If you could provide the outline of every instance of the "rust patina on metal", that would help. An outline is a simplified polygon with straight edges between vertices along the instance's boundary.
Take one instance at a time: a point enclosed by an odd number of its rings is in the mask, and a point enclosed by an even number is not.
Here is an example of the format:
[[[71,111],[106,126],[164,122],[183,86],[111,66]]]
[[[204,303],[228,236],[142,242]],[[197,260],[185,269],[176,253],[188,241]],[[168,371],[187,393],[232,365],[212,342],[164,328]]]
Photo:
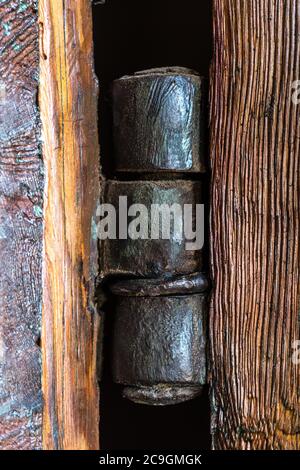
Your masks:
[[[116,210],[116,219],[119,224],[120,212],[124,216],[130,206],[137,204],[145,206],[148,216],[147,220],[148,228],[147,239],[133,239],[125,234],[123,239],[119,238],[120,228],[118,224],[116,239],[107,238],[101,241],[102,276],[113,275],[121,275],[152,278],[178,274],[188,274],[202,269],[202,250],[186,250],[186,240],[179,231],[176,224],[172,222],[172,217],[177,217],[171,214],[170,239],[162,239],[161,235],[156,240],[151,233],[151,225],[156,221],[152,211],[154,203],[162,208],[165,204],[171,208],[174,203],[184,212],[184,205],[189,204],[195,208],[196,204],[201,202],[201,182],[169,180],[167,181],[107,181],[104,190],[104,202],[112,205]],[[119,204],[120,197],[127,196],[126,206]],[[133,219],[129,216],[128,223]],[[195,210],[192,215],[195,216]]]
[[[121,280],[114,283],[111,287],[112,294],[126,296],[135,296],[140,297],[179,294],[186,294],[203,293],[207,291],[209,287],[209,282],[205,273],[199,272],[184,276],[176,277],[172,276],[167,279],[147,279]]]
[[[162,282],[160,287],[156,283],[156,289],[150,290],[156,281],[150,280],[139,281],[136,292],[137,296],[133,296],[133,281],[122,281],[122,290],[119,283],[112,287],[113,292],[122,292],[123,296],[118,295],[116,303],[116,311],[113,346],[113,372],[115,382],[126,385],[122,395],[135,402],[156,405],[165,405],[179,403],[198,396],[202,392],[202,387],[206,382],[206,297],[203,293],[191,295],[184,295],[191,287],[190,280],[185,277]],[[193,292],[203,292],[204,280],[203,275],[198,274],[193,281]],[[161,286],[161,292],[171,292],[175,295],[158,295]],[[141,290],[147,294],[141,299]]]
[[[116,170],[120,172],[154,172],[158,171],[193,172],[205,172],[203,137],[204,126],[202,109],[203,105],[203,79],[195,72],[189,69],[177,67],[169,67],[142,71],[130,76],[126,76],[114,81],[113,88],[113,105],[114,127],[115,162]]]
[[[166,238],[161,235],[162,225],[158,228],[160,235],[156,238],[151,235],[153,220],[147,219],[151,226],[147,227],[148,236],[137,239],[131,238],[127,233],[131,219],[127,209],[134,204],[142,205],[152,217],[153,205],[180,206],[184,221],[184,205],[195,207],[202,202],[202,183],[191,178],[191,174],[205,172],[203,137],[203,81],[196,72],[181,67],[173,67],[144,71],[116,80],[113,87],[115,166],[116,173],[122,181],[106,181],[102,200],[116,208],[117,233],[120,228],[120,218],[126,214],[126,225],[121,237],[117,234],[116,239],[101,240],[101,277],[114,276],[109,286],[116,299],[113,341],[112,369],[115,382],[124,385],[123,396],[134,402],[151,405],[166,405],[179,403],[199,396],[206,381],[206,293],[209,283],[203,269],[202,249],[187,250],[185,237],[180,237],[176,230],[178,213],[174,211],[170,219],[172,227],[171,236]],[[126,196],[126,206],[119,206],[121,196]],[[192,224],[194,231],[196,224],[196,211],[193,211]],[[156,219],[155,231],[162,220]]]

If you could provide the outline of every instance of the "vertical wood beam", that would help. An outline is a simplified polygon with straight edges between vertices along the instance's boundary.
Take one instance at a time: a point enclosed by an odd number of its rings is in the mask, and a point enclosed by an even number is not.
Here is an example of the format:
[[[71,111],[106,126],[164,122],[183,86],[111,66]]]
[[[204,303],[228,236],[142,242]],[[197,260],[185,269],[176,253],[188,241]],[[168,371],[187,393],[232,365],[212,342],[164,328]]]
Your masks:
[[[211,219],[212,259],[212,275],[215,285],[211,307],[210,319],[213,420],[212,424],[214,447],[229,449],[299,449],[300,378],[299,369],[295,362],[294,341],[299,340],[299,219],[300,188],[299,183],[300,160],[300,105],[292,102],[292,81],[300,79],[300,2],[296,0],[214,0],[214,16],[215,52],[212,70],[211,87],[212,215]]]
[[[12,0],[0,2],[0,258],[1,262],[0,279],[0,449],[24,450],[41,448],[41,419],[42,411],[40,351],[39,345],[41,320],[40,308],[41,300],[42,225],[43,187],[43,166],[40,154],[40,126],[36,100],[38,84],[38,25],[36,4],[35,0]]]
[[[44,413],[43,420],[43,445],[45,449],[98,449],[99,401],[96,374],[96,352],[99,321],[94,302],[94,289],[97,272],[97,239],[95,227],[96,208],[99,194],[99,152],[97,126],[97,84],[93,67],[93,46],[91,0],[39,0],[39,18],[41,34],[40,49],[40,102],[46,179],[44,217],[43,326],[42,336]]]

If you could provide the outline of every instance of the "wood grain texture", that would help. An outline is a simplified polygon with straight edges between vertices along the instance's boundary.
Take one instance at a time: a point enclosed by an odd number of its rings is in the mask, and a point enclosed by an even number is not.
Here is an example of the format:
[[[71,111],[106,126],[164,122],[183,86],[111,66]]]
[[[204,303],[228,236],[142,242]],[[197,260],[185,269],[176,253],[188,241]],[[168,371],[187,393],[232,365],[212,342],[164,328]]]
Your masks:
[[[97,125],[97,83],[93,69],[93,61],[91,4],[90,0],[39,0],[39,17],[41,33],[40,52],[40,102],[43,131],[43,150],[46,174],[45,209],[43,296],[43,390],[45,402],[43,420],[43,445],[45,449],[97,449],[99,445],[98,427],[99,423],[99,401],[96,372],[96,355],[99,319],[94,303],[94,288],[97,271],[97,239],[95,227],[95,217],[99,191],[99,155]]]
[[[0,449],[41,449],[41,416],[42,410],[41,381],[41,355],[39,345],[41,314],[42,209],[43,181],[43,168],[39,149],[40,133],[39,118],[36,105],[36,98],[38,83],[38,26],[36,4],[34,0],[10,1],[1,0],[0,5],[0,257],[1,261],[0,280]]]
[[[215,285],[210,314],[210,335],[212,343],[212,374],[213,442],[215,448],[236,449],[300,449],[299,392],[300,388],[299,367],[293,363],[293,342],[299,338],[299,206],[300,106],[292,103],[292,82],[300,78],[300,2],[296,0],[214,0],[214,42],[215,52],[212,70],[211,91],[212,216],[211,221],[211,235],[212,275]]]

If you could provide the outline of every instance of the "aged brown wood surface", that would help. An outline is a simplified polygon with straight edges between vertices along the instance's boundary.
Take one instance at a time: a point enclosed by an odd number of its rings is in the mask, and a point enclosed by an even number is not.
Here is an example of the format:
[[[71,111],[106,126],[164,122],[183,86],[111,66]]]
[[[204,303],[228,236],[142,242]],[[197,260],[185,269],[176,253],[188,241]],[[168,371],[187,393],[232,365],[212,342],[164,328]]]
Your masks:
[[[42,406],[41,389],[41,355],[39,345],[40,329],[42,237],[42,212],[43,172],[39,149],[40,130],[36,102],[38,70],[38,26],[36,4],[35,0],[11,1],[0,2],[0,257],[1,261],[0,280],[0,449],[39,449],[41,445],[41,411]]]
[[[212,271],[215,287],[210,311],[212,351],[213,440],[215,448],[252,449],[300,449],[299,424],[299,366],[293,363],[293,342],[299,339],[299,206],[300,106],[292,103],[292,81],[300,79],[300,2],[296,0],[214,0],[215,53],[211,83],[212,100],[211,111],[212,205],[211,239]]]
[[[97,270],[97,239],[95,227],[96,206],[99,192],[97,117],[97,84],[93,70],[93,62],[91,2],[87,0],[39,0],[39,17],[41,33],[40,50],[40,103],[43,128],[43,150],[46,174],[45,207],[43,298],[43,391],[45,400],[43,418],[43,445],[45,449],[97,449],[99,445],[98,427],[99,415],[99,401],[96,377],[96,357],[98,317],[94,303],[94,287]]]

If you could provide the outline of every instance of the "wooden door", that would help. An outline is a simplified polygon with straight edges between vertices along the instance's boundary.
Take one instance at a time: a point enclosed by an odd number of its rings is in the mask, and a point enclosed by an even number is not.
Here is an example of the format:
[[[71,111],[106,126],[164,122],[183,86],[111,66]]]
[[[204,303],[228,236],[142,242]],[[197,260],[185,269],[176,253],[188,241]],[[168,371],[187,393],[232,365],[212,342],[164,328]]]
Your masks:
[[[99,256],[94,221],[101,185],[97,125],[97,80],[94,73],[91,1],[87,0],[38,0],[26,0],[0,3],[0,162],[1,211],[0,332],[0,449],[99,449],[99,394],[96,367],[100,320],[95,292]],[[212,293],[210,312],[210,375],[213,448],[218,449],[299,449],[299,253],[299,97],[300,63],[299,44],[300,4],[298,0],[213,0],[214,54],[210,78],[211,180],[211,223],[210,230]]]

